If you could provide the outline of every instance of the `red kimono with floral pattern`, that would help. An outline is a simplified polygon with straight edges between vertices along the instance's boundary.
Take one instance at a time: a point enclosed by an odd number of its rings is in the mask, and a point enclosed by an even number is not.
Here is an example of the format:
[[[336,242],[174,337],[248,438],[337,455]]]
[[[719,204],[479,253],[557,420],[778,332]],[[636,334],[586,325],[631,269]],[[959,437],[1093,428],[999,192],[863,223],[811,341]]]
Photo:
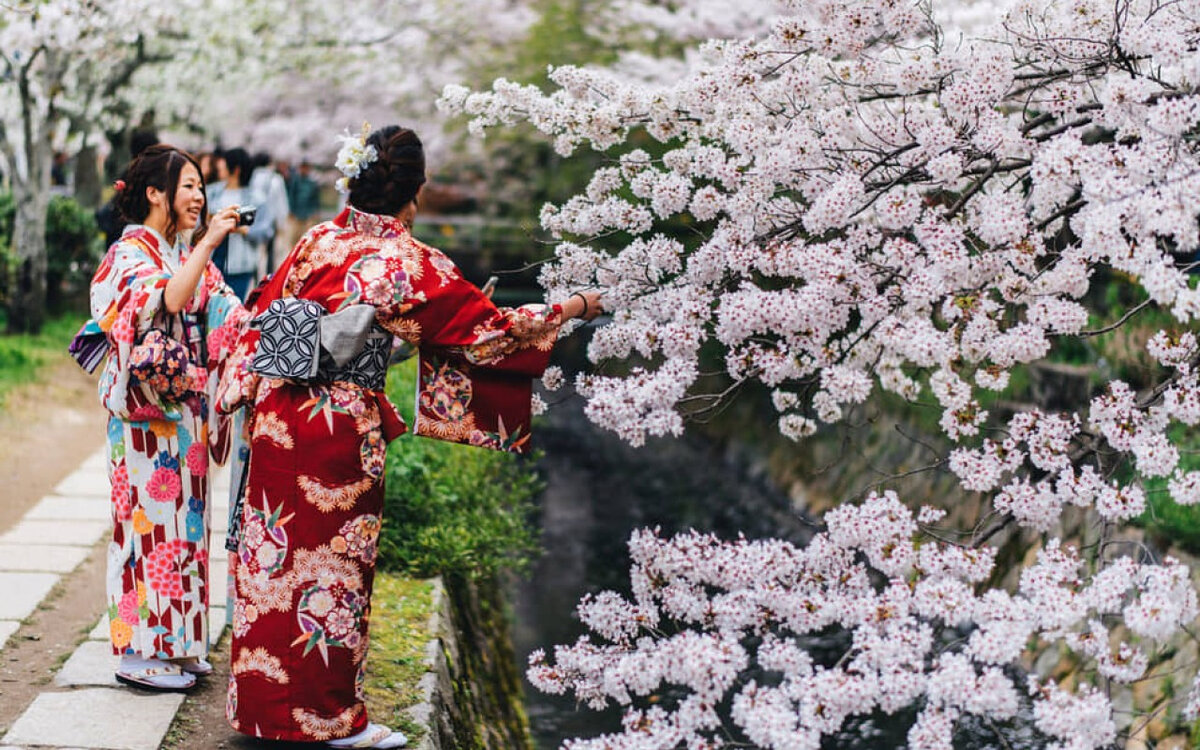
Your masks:
[[[235,578],[236,585],[227,716],[234,729],[253,736],[294,741],[321,741],[355,734],[367,726],[363,689],[372,586],[384,496],[382,481],[387,442],[407,429],[385,394],[350,382],[307,384],[260,376],[247,368],[259,333],[246,329],[219,389],[222,409],[248,405],[247,432],[251,449]],[[348,209],[333,221],[313,227],[297,245],[252,307],[260,312],[273,300],[287,295],[317,301],[330,313],[355,303],[373,305],[377,324],[422,352],[422,375],[418,402],[417,433],[517,452],[527,447],[531,381],[545,369],[557,332],[557,309],[538,307],[502,311],[465,279],[444,254],[415,240],[398,220]]]

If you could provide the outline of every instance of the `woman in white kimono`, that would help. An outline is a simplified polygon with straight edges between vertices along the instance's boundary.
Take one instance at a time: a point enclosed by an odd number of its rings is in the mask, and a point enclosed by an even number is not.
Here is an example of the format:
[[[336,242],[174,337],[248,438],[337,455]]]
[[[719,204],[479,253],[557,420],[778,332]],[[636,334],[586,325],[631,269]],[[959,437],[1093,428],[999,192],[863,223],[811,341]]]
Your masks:
[[[114,653],[122,657],[116,675],[120,682],[154,690],[184,690],[194,686],[197,674],[208,674],[208,609],[209,463],[223,461],[229,433],[209,408],[210,372],[224,360],[232,329],[247,314],[208,257],[237,223],[236,206],[220,211],[206,224],[205,184],[193,157],[164,143],[145,150],[130,165],[118,188],[117,205],[127,223],[121,238],[110,247],[91,284],[90,299],[93,320],[108,342],[108,357],[98,385],[101,403],[111,413],[107,432],[114,529],[108,552],[107,595],[110,632]],[[152,366],[133,372],[130,364],[139,360]]]

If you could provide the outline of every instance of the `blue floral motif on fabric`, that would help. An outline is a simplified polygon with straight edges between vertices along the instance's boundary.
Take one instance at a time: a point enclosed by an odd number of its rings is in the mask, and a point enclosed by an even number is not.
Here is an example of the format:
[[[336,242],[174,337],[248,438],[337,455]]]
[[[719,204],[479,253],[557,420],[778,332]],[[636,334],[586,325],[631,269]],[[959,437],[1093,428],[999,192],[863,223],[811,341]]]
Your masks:
[[[186,517],[185,527],[187,540],[191,542],[197,542],[203,539],[205,530],[203,520],[203,514],[195,512],[189,512]]]

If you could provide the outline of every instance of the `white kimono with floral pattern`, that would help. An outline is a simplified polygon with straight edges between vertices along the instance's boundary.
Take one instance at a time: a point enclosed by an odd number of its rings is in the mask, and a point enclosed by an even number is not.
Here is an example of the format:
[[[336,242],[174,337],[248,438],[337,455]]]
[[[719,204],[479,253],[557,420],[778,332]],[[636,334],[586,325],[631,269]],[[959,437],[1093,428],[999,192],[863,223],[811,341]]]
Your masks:
[[[210,411],[210,386],[216,388],[215,367],[225,360],[232,329],[247,313],[211,262],[184,313],[195,323],[190,347],[192,391],[179,403],[163,402],[153,390],[130,377],[129,362],[132,348],[151,327],[164,321],[163,290],[191,251],[180,238],[174,246],[148,227],[131,225],[111,247],[93,279],[90,294],[91,313],[111,345],[99,385],[100,400],[110,414],[107,435],[114,529],[107,555],[107,601],[113,653],[168,658],[206,655],[208,646],[209,461],[223,462],[228,450],[227,418]],[[208,360],[202,362],[199,341],[206,331]],[[172,336],[185,341],[189,338],[176,324]]]

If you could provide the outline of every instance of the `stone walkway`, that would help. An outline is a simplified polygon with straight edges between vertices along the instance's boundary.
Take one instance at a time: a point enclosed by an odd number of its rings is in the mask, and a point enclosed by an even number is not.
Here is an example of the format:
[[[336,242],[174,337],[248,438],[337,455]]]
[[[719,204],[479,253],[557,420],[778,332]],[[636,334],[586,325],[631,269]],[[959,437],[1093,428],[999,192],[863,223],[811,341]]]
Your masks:
[[[65,661],[52,680],[0,738],[0,750],[24,750],[28,748],[65,748],[83,750],[158,750],[184,697],[176,693],[142,693],[120,686],[113,677],[117,660],[111,653],[106,615],[101,614],[96,626]],[[0,536],[0,650],[61,579],[70,574],[110,532],[110,502],[104,450],[93,455],[28,512],[16,526]],[[224,548],[229,481],[227,470],[221,469],[213,476],[210,581],[222,582],[227,579],[227,554]],[[226,586],[211,586],[210,637],[214,645],[225,629]],[[104,610],[103,592],[97,592],[96,613]]]

